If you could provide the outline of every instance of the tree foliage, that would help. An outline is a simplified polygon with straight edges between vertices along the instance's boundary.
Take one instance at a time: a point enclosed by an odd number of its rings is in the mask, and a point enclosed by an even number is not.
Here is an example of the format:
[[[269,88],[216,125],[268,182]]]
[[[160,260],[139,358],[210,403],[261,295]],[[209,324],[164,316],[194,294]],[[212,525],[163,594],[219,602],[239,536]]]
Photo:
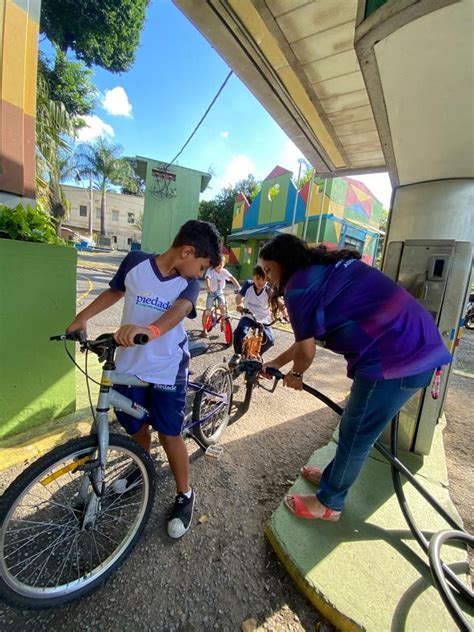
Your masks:
[[[92,71],[86,68],[82,62],[75,62],[67,59],[66,55],[57,47],[54,63],[40,51],[38,61],[38,80],[43,79],[47,88],[49,98],[54,101],[62,103],[70,116],[86,115],[90,113],[96,105],[98,93],[96,86],[91,82]]]
[[[77,58],[83,61],[87,66],[98,65],[112,72],[122,72],[128,70],[133,63],[145,17],[145,13],[149,0],[80,0],[42,0],[40,30],[65,53],[69,49],[73,50]]]
[[[92,174],[95,186],[101,193],[101,235],[105,235],[106,193],[113,186],[125,187],[130,191],[136,191],[135,176],[129,160],[122,157],[122,149],[120,145],[111,143],[104,138],[100,138],[93,143],[84,143],[79,146],[75,157],[77,169],[85,178]]]
[[[213,200],[205,201],[201,201],[199,209],[199,219],[214,223],[225,241],[232,228],[233,211],[236,196],[241,192],[246,196],[249,202],[254,199],[261,187],[253,175],[249,174],[246,178],[238,182],[233,186],[229,186],[222,189]]]

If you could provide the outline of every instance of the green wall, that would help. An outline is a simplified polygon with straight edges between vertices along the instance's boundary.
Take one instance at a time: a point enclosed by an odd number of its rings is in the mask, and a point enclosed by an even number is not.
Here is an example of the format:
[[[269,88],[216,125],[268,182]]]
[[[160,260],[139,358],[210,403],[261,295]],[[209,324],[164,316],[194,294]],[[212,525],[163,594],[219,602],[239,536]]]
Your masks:
[[[49,336],[62,333],[75,317],[76,296],[76,250],[72,248],[0,239],[0,347],[1,351],[0,370],[0,437],[22,431],[75,410],[75,379],[74,366],[65,352],[63,343],[49,341]]]
[[[147,161],[146,176],[146,187],[144,209],[142,237],[142,250],[150,252],[162,252],[169,248],[176,234],[183,223],[190,219],[197,219],[199,204],[199,196],[202,188],[203,178],[209,178],[208,174],[183,167],[173,165],[169,170],[176,175],[176,196],[169,198],[156,196],[154,189],[157,181],[152,173],[152,169],[163,169],[164,162],[147,159],[139,159]]]

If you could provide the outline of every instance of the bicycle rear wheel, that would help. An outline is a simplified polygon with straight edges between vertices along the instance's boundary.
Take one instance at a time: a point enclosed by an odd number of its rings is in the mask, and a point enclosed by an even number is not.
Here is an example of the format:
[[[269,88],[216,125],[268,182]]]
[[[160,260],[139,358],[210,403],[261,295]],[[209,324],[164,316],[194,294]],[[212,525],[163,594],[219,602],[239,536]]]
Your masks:
[[[96,589],[119,567],[135,546],[149,518],[153,503],[156,484],[154,467],[150,457],[137,443],[123,435],[111,434],[104,477],[106,485],[94,519],[87,528],[85,519],[90,498],[96,498],[86,469],[97,457],[97,438],[93,436],[73,440],[51,451],[34,463],[11,484],[0,500],[0,597],[12,604],[24,608],[44,608],[58,606],[80,598]],[[111,484],[138,470],[133,483],[125,493],[114,493]]]
[[[200,381],[206,389],[217,394],[213,395],[203,390],[197,392],[193,406],[193,422],[204,420],[192,430],[198,440],[206,446],[209,446],[216,443],[223,433],[228,424],[233,392],[233,385],[231,376],[227,365],[221,363],[210,367],[205,371]]]

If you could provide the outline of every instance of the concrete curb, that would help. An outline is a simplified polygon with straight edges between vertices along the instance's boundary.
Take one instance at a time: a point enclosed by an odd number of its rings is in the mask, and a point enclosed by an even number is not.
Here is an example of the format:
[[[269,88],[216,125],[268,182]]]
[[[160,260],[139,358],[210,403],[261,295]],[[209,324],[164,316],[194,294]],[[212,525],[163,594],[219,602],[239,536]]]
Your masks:
[[[88,406],[66,416],[43,425],[34,427],[25,432],[10,436],[0,441],[0,472],[7,470],[22,463],[33,461],[57,446],[63,444],[72,439],[87,435],[90,431],[92,420],[90,408]]]

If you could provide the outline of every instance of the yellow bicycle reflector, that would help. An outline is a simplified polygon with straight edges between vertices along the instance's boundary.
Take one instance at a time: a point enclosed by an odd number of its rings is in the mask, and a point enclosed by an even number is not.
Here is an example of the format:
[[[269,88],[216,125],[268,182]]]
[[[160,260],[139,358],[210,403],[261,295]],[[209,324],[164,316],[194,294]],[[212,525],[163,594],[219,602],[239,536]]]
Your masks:
[[[91,456],[89,455],[77,460],[70,464],[61,468],[55,472],[51,474],[39,482],[45,487],[58,478],[69,472],[74,472],[78,467],[91,460]]]

